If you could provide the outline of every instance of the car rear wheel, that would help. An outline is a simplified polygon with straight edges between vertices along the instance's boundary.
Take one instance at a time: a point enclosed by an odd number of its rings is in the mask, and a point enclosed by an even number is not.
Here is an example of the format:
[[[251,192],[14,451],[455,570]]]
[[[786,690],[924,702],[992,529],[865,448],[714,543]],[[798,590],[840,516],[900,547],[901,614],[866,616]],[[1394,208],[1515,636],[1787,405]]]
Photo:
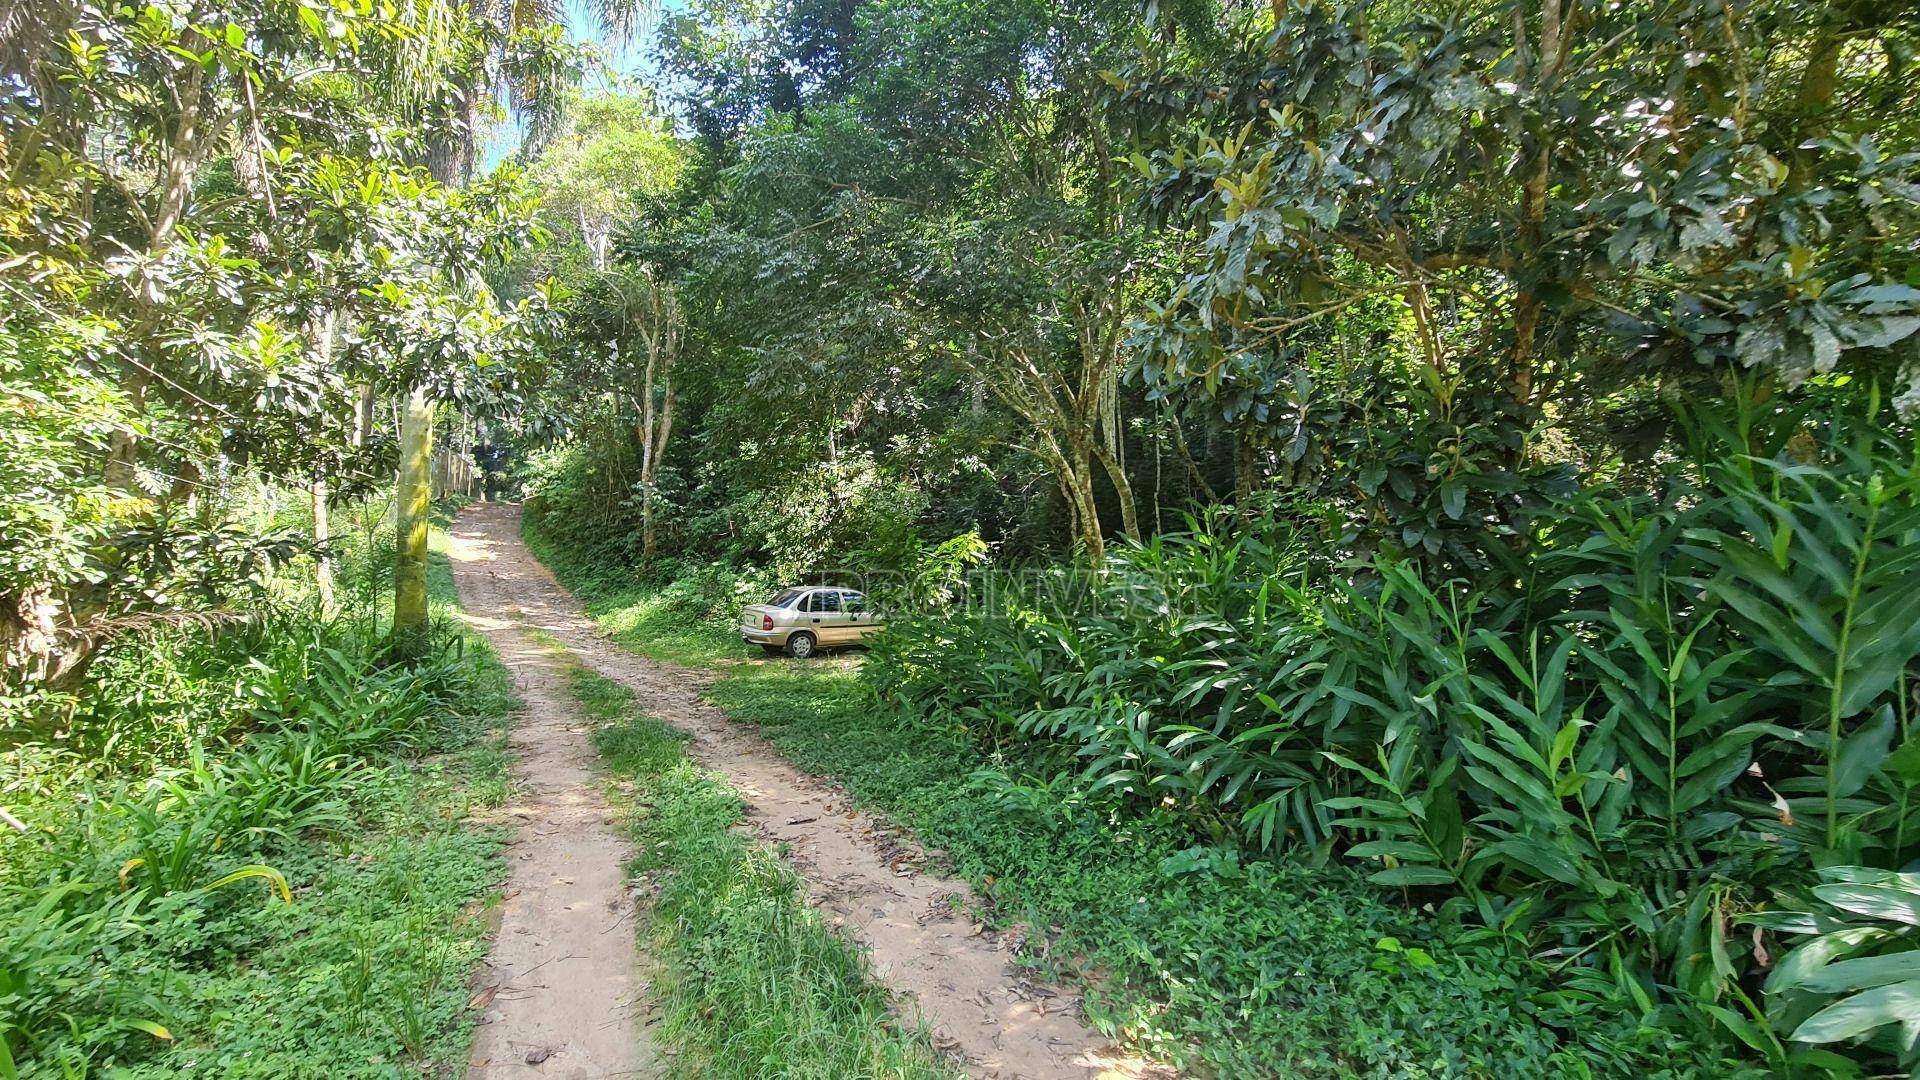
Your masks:
[[[797,631],[790,636],[785,647],[787,655],[796,659],[806,659],[815,654],[817,643],[815,637],[808,631]]]

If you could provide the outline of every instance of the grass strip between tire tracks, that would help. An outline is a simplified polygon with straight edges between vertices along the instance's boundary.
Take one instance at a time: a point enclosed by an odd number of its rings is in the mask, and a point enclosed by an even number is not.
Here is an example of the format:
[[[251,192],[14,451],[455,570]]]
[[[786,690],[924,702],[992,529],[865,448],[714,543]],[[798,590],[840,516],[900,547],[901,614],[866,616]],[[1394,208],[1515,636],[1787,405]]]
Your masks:
[[[742,831],[743,803],[724,778],[699,766],[684,753],[685,736],[639,710],[630,689],[570,662],[568,687],[595,724],[593,739],[613,778],[610,789],[636,851],[629,869],[641,891],[640,944],[651,960],[652,992],[660,1011],[657,1037],[676,1056],[675,1073],[744,1080],[772,1075],[815,1078],[949,1078],[962,1075],[933,1048],[928,1031],[900,1022],[885,991],[872,981],[864,956],[807,903],[798,874],[773,851]]]

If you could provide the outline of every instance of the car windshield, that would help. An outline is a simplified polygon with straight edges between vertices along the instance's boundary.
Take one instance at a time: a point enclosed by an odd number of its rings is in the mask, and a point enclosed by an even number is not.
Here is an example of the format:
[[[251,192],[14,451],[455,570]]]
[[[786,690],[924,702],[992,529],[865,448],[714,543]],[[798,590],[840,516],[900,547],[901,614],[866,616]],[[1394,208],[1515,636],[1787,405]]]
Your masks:
[[[802,595],[802,591],[797,589],[784,589],[767,602],[767,606],[779,608],[789,607]]]

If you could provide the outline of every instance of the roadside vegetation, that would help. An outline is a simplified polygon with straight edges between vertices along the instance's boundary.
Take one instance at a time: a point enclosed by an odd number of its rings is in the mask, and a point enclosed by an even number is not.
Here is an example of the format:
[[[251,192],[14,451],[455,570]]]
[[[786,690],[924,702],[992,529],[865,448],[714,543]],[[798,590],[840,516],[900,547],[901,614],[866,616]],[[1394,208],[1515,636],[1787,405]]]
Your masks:
[[[0,1076],[413,1076],[462,1068],[470,1034],[467,979],[485,946],[488,897],[503,874],[498,835],[465,819],[505,797],[504,759],[488,734],[511,707],[507,677],[483,645],[446,623],[449,577],[429,559],[430,498],[469,491],[473,444],[512,402],[515,374],[543,328],[543,302],[503,303],[485,282],[538,239],[532,196],[518,170],[476,168],[501,84],[522,110],[554,106],[589,57],[542,11],[422,0],[376,5],[243,0],[21,0],[0,13],[0,489]]]
[[[780,1075],[798,1077],[953,1078],[961,1074],[934,1050],[927,1032],[903,1026],[892,1013],[886,993],[871,981],[864,958],[808,905],[801,881],[776,852],[738,832],[742,802],[724,779],[696,765],[683,752],[684,736],[638,710],[628,689],[575,664],[568,669],[571,690],[597,724],[593,738],[613,776],[616,805],[623,810],[636,853],[630,868],[642,890],[642,950],[652,964],[651,991],[661,1010],[653,1035],[671,1052],[675,1072],[750,1080],[777,1068]]]
[[[479,734],[505,700],[484,650],[434,624],[428,512],[434,495],[520,492],[538,548],[625,643],[727,672],[713,693],[784,748],[945,847],[1005,920],[1034,927],[1034,962],[1085,981],[1098,1020],[1167,1058],[1222,1075],[1900,1075],[1920,1068],[1920,589],[1920,84],[1911,5],[1853,0],[1112,2],[1097,0],[804,0],[592,5],[607,43],[643,49],[653,84],[606,78],[552,3],[22,0],[0,24],[0,968],[0,1067],[18,1073],[408,1071],[456,1056],[460,988],[495,855],[457,820],[498,793],[498,763]],[[894,617],[862,664],[731,663],[738,605],[820,578],[866,588]],[[659,778],[661,849],[785,912],[794,892],[717,832],[725,797],[671,767]],[[746,1075],[761,1034],[733,1047],[694,1010],[677,1020],[691,1054]],[[774,962],[696,898],[663,896],[732,951],[714,962]],[[920,1068],[909,1038],[879,1033],[838,1066]],[[870,997],[823,981],[814,1011],[829,1026],[873,1016]],[[688,962],[686,1001],[750,1000],[756,989]],[[808,922],[787,945],[832,970]],[[643,724],[615,756],[665,753]]]
[[[1560,1000],[1561,1032],[1536,1001],[1554,998],[1553,981],[1452,914],[1440,919],[1407,909],[1352,870],[1248,851],[1222,830],[1203,830],[1173,806],[1139,810],[1115,787],[1088,784],[1021,740],[982,741],[950,713],[909,707],[875,690],[875,673],[891,669],[894,637],[861,658],[845,655],[804,663],[765,660],[718,620],[705,617],[691,591],[575,580],[561,579],[580,591],[601,627],[622,645],[659,660],[713,666],[723,674],[706,696],[740,722],[752,724],[802,769],[839,781],[863,805],[913,829],[922,844],[942,853],[984,898],[989,923],[1030,934],[1026,959],[1039,974],[1084,985],[1090,1020],[1153,1058],[1224,1075],[1391,1076],[1574,1074],[1661,1076],[1765,1074],[1631,1019],[1604,1026],[1577,996]]]
[[[56,729],[14,728],[0,757],[0,799],[23,827],[0,850],[0,1070],[9,1075],[401,1076],[463,1064],[470,1039],[469,976],[486,947],[487,909],[504,871],[500,833],[467,818],[506,799],[505,757],[492,736],[514,706],[508,676],[482,640],[457,630],[444,558],[433,564],[436,627],[430,663],[397,668],[381,658],[384,624],[368,609],[390,571],[391,534],[367,508],[371,543],[340,548],[342,611],[318,617],[309,577],[270,580],[253,621],[210,640],[200,626],[160,624],[121,636],[91,667]]]
[[[1803,0],[1639,6],[1552,0],[1452,4],[1114,5],[865,0],[849,8],[793,3],[762,14],[697,3],[662,18],[659,50],[686,163],[614,222],[607,266],[647,287],[628,294],[592,277],[558,314],[582,348],[558,357],[574,391],[536,396],[567,436],[525,442],[530,535],[621,641],[672,659],[721,664],[715,699],[949,851],[1005,917],[1035,924],[1045,962],[1087,979],[1098,1019],[1178,1061],[1230,1074],[1882,1075],[1920,1066],[1915,784],[1920,452],[1915,442],[1920,212],[1910,21],[1882,6]],[[742,604],[804,580],[864,587],[894,614],[855,677],[834,660],[799,671],[721,644]],[[561,246],[590,230],[552,219]]]

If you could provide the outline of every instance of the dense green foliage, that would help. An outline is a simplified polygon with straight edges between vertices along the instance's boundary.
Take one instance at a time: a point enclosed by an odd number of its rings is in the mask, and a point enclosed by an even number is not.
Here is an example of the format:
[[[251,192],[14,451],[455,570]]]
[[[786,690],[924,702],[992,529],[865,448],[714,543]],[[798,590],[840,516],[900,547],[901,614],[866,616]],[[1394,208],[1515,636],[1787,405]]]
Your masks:
[[[1553,981],[1518,957],[1485,950],[1472,918],[1433,919],[1400,906],[1349,870],[1242,851],[1230,840],[1208,840],[1178,808],[1131,810],[1121,792],[1052,777],[1048,761],[1017,743],[995,751],[949,713],[883,707],[849,661],[758,663],[720,628],[696,623],[658,591],[608,586],[565,572],[567,582],[585,593],[600,625],[629,648],[674,661],[720,664],[724,673],[709,695],[738,720],[753,723],[800,767],[841,781],[860,802],[914,829],[987,898],[990,923],[1030,934],[1030,960],[1046,975],[1085,980],[1089,1016],[1157,1057],[1225,1075],[1378,1076],[1522,1075],[1739,1075],[1740,1066],[1718,1061],[1715,1050],[1620,1015],[1585,1015],[1580,1003],[1553,997]]]
[[[1470,920],[1434,919],[1406,910],[1347,872],[1249,855],[1196,836],[1175,811],[1127,812],[1116,792],[1051,778],[1043,763],[1021,755],[983,756],[976,742],[938,716],[881,709],[848,673],[771,668],[721,681],[712,696],[736,717],[756,723],[800,764],[844,779],[855,792],[912,825],[922,840],[946,851],[966,876],[985,885],[996,919],[1050,931],[1039,962],[1090,981],[1089,1014],[1183,1066],[1203,1066],[1227,1075],[1412,1076],[1565,1074],[1699,1075],[1738,1071],[1683,1038],[1645,1028],[1632,1015],[1590,1015],[1583,1000],[1557,998],[1553,982],[1518,958],[1481,948]]]
[[[947,1078],[956,1073],[934,1050],[926,1031],[903,1030],[890,1012],[887,995],[870,981],[863,958],[808,906],[797,874],[772,852],[733,831],[741,817],[741,800],[723,779],[696,766],[683,752],[684,735],[634,710],[631,691],[576,666],[569,673],[573,692],[600,723],[593,737],[615,778],[637,852],[631,868],[647,888],[656,966],[651,987],[664,1011],[656,1033],[673,1049],[677,1068],[699,1076],[757,1078],[776,1070],[781,1076],[819,1078]]]
[[[501,878],[500,838],[462,823],[471,810],[505,799],[504,756],[483,736],[512,706],[506,674],[479,640],[444,631],[438,660],[422,668],[392,668],[379,663],[380,635],[370,613],[386,564],[377,544],[348,558],[347,592],[362,599],[340,618],[315,618],[310,588],[298,588],[247,627],[209,639],[200,625],[161,626],[120,637],[97,659],[58,730],[12,729],[0,753],[6,806],[25,826],[0,859],[0,1055],[27,1075],[172,1075],[189,1066],[231,1075],[402,1075],[424,1064],[461,1062],[469,1040],[466,975],[484,949],[485,923],[474,908]],[[438,596],[451,600],[444,563],[436,574]]]
[[[1529,550],[1520,590],[1424,583],[1414,564],[1381,557],[1354,577],[1332,574],[1282,526],[1252,532],[1229,520],[1115,553],[1100,578],[987,581],[1005,591],[974,608],[895,623],[868,667],[882,690],[911,708],[950,717],[984,745],[1039,742],[1055,770],[1125,795],[1142,812],[1176,809],[1204,832],[1362,866],[1374,881],[1486,926],[1484,949],[1535,957],[1566,1000],[1655,1016],[1670,1008],[1705,1008],[1772,1057],[1807,1014],[1786,1003],[1759,1016],[1757,977],[1784,946],[1754,935],[1742,919],[1833,862],[1904,866],[1912,860],[1912,708],[1906,668],[1920,645],[1908,575],[1917,549],[1914,463],[1838,447],[1831,470],[1761,459],[1677,471],[1658,500],[1591,491]]]
[[[595,426],[537,485],[567,522],[610,546],[639,535],[642,502],[665,500],[661,554],[706,562],[719,553],[792,572],[896,562],[910,543],[976,529],[1004,555],[1101,551],[1109,532],[1137,537],[1177,523],[1190,500],[1259,506],[1268,487],[1299,495],[1347,551],[1404,550],[1440,573],[1499,574],[1552,500],[1594,481],[1651,489],[1644,465],[1680,448],[1676,404],[1838,392],[1859,416],[1877,383],[1876,426],[1911,413],[1916,213],[1908,20],[1866,4],[1793,0],[1641,8],[1565,0],[1458,3],[1442,13],[1398,3],[1132,6],[872,0],[852,5],[790,4],[762,14],[697,3],[664,19],[660,59],[696,134],[670,192],[650,190],[613,234],[611,272],[673,283],[679,354],[673,436],[650,477],[633,423]],[[535,408],[577,414],[581,387],[567,383]]]
[[[23,0],[0,13],[0,500],[0,1026],[0,1075],[401,1076],[460,1066],[469,1037],[466,978],[485,944],[479,905],[500,875],[499,838],[463,823],[472,806],[504,798],[504,759],[483,734],[511,705],[503,672],[475,642],[438,626],[410,663],[398,664],[378,595],[394,583],[392,528],[368,497],[395,475],[398,400],[438,398],[455,437],[441,459],[444,491],[475,425],[512,404],[549,306],[542,286],[506,302],[487,280],[539,239],[530,189],[512,167],[481,175],[474,163],[502,83],[517,106],[554,103],[587,54],[558,31],[552,8],[417,0],[379,5],[266,0],[167,0],[132,4]],[[437,570],[428,584],[442,606],[451,580]]]
[[[1583,1044],[1617,1018],[1790,1072],[1915,1065],[1911,974],[1894,959],[1850,983],[1825,917],[1779,923],[1773,910],[1816,911],[1834,868],[1897,892],[1914,857],[1912,724],[1920,605],[1907,587],[1920,520],[1912,420],[1920,287],[1911,19],[1884,5],[1796,0],[1645,6],[1564,0],[1111,6],[1032,0],[799,0],[761,13],[698,3],[664,20],[660,56],[694,132],[675,187],[615,233],[615,262],[673,284],[679,349],[675,441],[635,488],[632,435],[618,427],[548,451],[531,473],[534,529],[564,566],[592,565],[624,635],[715,615],[753,588],[820,574],[862,578],[896,609],[868,670],[882,697],[1048,778],[1048,791],[1185,828],[1194,838],[1360,873],[1387,897],[1462,930],[1456,944],[1518,965],[1540,1022]],[[627,591],[627,565],[666,591]]]
[[[400,656],[380,640],[371,524],[350,544],[329,511],[382,485],[408,442],[407,524],[425,502],[432,419],[451,434],[435,467],[517,474],[541,548],[624,637],[690,660],[714,655],[702,625],[805,575],[865,575],[896,615],[867,669],[886,714],[838,682],[782,742],[949,845],[970,871],[1086,953],[1107,1019],[1174,1057],[1231,1072],[1650,1072],[1757,1068],[1832,1075],[1920,1066],[1920,979],[1912,967],[1920,593],[1906,587],[1920,539],[1920,144],[1910,5],[1859,0],[1504,0],[1134,4],[1064,0],[698,0],[659,13],[655,89],[568,96],[587,58],[548,3],[23,0],[0,24],[0,738],[7,805],[29,828],[6,857],[1,1046],[22,1059],[165,1066],[167,1053],[240,1046],[238,957],[280,956],[306,980],[336,952],[280,953],[258,891],[300,884],[318,910],[384,889],[315,845],[364,839],[447,856],[445,876],[341,925],[441,918],[483,878],[484,843],[395,809],[387,762],[452,747],[446,704],[474,675],[469,657]],[[408,964],[401,1042],[415,1058],[445,1051],[447,958]],[[528,121],[519,161],[482,173],[477,146],[503,92]],[[669,842],[719,821],[725,798],[682,776]],[[752,669],[718,691],[754,719],[774,719],[747,689],[831,677]],[[792,898],[744,849],[702,871]],[[256,512],[255,488],[305,504],[294,520]],[[1275,947],[1317,974],[1273,987]],[[594,4],[611,30],[631,31],[637,4]]]
[[[613,424],[544,452],[529,472],[533,531],[560,567],[602,586],[597,610],[625,639],[697,657],[685,621],[726,617],[729,602],[818,573],[864,580],[896,609],[867,669],[883,700],[1043,779],[1044,800],[1092,800],[1116,831],[1152,820],[1195,841],[1361,878],[1515,980],[1502,994],[1572,1048],[1626,1047],[1622,1027],[1785,1072],[1844,1073],[1920,1063],[1902,935],[1825,914],[1837,890],[1873,890],[1844,917],[1896,922],[1913,857],[1919,602],[1908,588],[1920,520],[1913,426],[1920,285],[1911,18],[1895,7],[1831,0],[1642,5],[1543,0],[1111,6],[1032,0],[799,0],[762,12],[698,3],[663,20],[660,58],[694,134],[673,187],[615,231],[613,263],[673,288],[677,405],[671,441]]]
[[[130,5],[24,0],[0,20],[0,167],[0,439],[5,510],[0,516],[0,689],[7,710],[58,709],[103,641],[157,616],[254,606],[263,576],[301,550],[316,550],[323,605],[330,585],[326,509],[336,498],[365,496],[394,474],[396,421],[388,405],[417,390],[450,402],[450,420],[508,406],[547,305],[543,291],[503,304],[484,277],[537,238],[529,190],[511,168],[476,177],[472,150],[489,118],[487,84],[501,76],[548,97],[581,57],[550,25],[499,24],[461,3],[305,4],[283,0],[188,0]],[[249,529],[240,492],[261,479],[307,494],[319,508],[306,533]]]

